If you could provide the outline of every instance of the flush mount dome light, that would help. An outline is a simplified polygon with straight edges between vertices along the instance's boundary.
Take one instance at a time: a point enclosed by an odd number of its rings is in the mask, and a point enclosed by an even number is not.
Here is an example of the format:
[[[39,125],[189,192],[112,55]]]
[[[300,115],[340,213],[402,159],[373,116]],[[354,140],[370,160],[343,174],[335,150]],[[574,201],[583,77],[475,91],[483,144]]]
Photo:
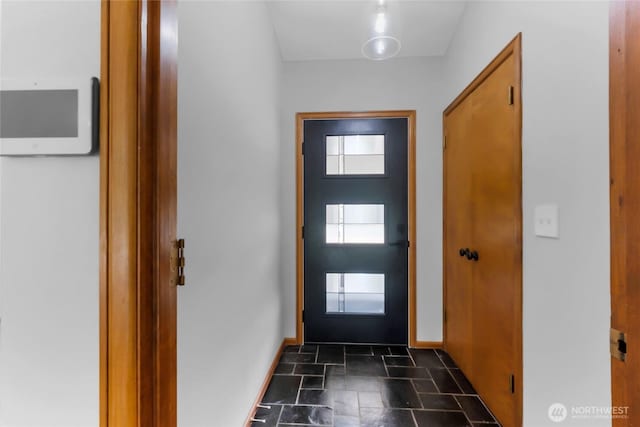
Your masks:
[[[390,36],[376,36],[365,42],[362,47],[362,52],[365,57],[372,60],[385,60],[393,57],[399,53],[401,46],[400,41],[394,37]]]

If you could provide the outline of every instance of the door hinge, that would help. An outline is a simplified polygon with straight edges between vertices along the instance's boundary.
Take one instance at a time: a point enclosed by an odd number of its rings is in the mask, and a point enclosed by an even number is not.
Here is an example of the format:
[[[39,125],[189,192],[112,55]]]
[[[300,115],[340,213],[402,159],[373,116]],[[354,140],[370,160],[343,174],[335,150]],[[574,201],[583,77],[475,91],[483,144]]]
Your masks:
[[[511,394],[515,394],[515,378],[514,374],[511,374],[510,377],[510,386]]]
[[[447,319],[447,311],[445,310],[443,310],[443,323],[445,323],[446,325]]]
[[[305,323],[305,311],[303,308],[302,313],[302,323]]]
[[[610,332],[610,352],[611,356],[621,361],[625,361],[627,352],[626,334],[611,327]]]
[[[185,243],[184,239],[178,239],[173,246],[170,261],[171,264],[170,267],[172,275],[171,282],[172,285],[185,286],[185,277],[184,273],[185,263],[184,251]]]
[[[301,228],[301,236],[303,240],[305,237],[305,229],[304,224]]]
[[[301,147],[302,154],[304,157],[305,153],[305,144],[303,141]]]
[[[446,134],[443,138],[443,151],[446,150],[447,146],[447,139]]]
[[[185,276],[184,272],[185,266],[185,255],[184,257],[185,239],[179,239],[177,243],[178,251],[178,279],[177,283],[180,287],[185,285]]]
[[[509,86],[508,91],[508,105],[513,105],[514,103],[514,88],[513,86]]]

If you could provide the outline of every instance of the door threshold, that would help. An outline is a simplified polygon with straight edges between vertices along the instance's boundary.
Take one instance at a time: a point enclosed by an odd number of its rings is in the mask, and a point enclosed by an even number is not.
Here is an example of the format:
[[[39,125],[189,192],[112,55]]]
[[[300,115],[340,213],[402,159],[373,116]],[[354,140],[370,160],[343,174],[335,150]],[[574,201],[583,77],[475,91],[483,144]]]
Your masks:
[[[408,347],[408,343],[397,343],[393,344],[387,343],[363,343],[341,342],[304,342],[303,346],[304,345],[341,345],[364,346],[387,346]]]

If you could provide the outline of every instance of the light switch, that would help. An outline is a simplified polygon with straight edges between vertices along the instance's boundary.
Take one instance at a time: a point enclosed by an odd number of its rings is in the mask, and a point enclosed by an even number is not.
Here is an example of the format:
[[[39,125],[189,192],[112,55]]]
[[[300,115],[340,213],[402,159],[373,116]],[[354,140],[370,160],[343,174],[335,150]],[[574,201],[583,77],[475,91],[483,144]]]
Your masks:
[[[540,237],[559,238],[558,211],[558,206],[553,204],[548,204],[546,205],[539,205],[535,207],[535,235]]]

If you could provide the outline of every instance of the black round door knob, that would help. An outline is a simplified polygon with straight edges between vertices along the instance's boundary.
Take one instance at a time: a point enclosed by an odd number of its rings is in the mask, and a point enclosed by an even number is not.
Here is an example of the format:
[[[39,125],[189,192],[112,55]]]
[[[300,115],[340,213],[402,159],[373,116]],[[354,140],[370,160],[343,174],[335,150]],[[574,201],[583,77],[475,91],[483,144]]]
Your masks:
[[[459,248],[459,255],[462,257],[464,257],[466,254],[467,253],[465,249],[461,248],[460,250]]]
[[[470,254],[471,257],[469,259],[474,261],[478,261],[479,260],[479,256],[477,251],[472,251]]]
[[[468,249],[466,253],[466,257],[468,260],[472,260],[473,256],[472,257],[472,252],[469,250]]]

